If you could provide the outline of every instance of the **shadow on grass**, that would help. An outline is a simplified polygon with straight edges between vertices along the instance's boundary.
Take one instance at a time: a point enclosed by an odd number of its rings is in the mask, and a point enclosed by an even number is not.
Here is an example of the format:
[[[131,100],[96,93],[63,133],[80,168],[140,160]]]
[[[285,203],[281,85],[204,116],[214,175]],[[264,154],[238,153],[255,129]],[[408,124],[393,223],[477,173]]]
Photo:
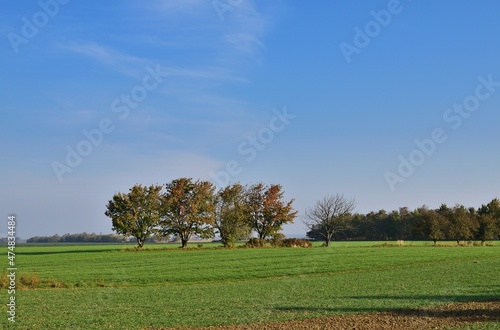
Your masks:
[[[500,299],[497,293],[500,289],[499,285],[495,286],[488,286],[487,289],[493,289],[491,293],[486,294],[484,293],[472,295],[415,295],[407,296],[385,295],[356,296],[337,296],[338,299],[358,300],[408,300],[425,303],[427,302],[450,303],[469,302],[476,301],[474,302],[491,301],[500,301]]]
[[[499,296],[492,293],[491,295],[446,296],[437,296],[428,295],[407,297],[403,296],[353,296],[337,297],[337,298],[349,300],[414,300],[420,303],[431,302],[438,305],[430,307],[400,308],[366,307],[324,307],[302,306],[293,306],[279,307],[275,308],[276,311],[285,312],[295,312],[302,313],[306,312],[317,313],[341,314],[345,313],[349,314],[372,313],[388,313],[394,316],[419,317],[444,318],[449,318],[458,319],[464,321],[470,320],[491,321],[500,321],[500,300]],[[493,308],[474,307],[474,304],[487,304]],[[465,306],[469,304],[472,306],[465,308],[453,308],[453,306]]]

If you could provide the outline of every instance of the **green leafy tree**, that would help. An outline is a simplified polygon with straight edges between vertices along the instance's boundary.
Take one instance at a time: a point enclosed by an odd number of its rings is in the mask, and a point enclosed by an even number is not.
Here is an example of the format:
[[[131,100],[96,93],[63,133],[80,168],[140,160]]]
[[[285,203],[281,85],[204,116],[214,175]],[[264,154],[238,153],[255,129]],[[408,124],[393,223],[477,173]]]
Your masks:
[[[316,202],[314,206],[306,210],[305,217],[303,221],[307,227],[317,235],[321,236],[324,241],[325,239],[325,245],[328,247],[334,235],[341,232],[344,232],[352,228],[351,223],[351,216],[356,204],[355,203],[354,199],[349,199],[340,193],[333,196],[326,196]]]
[[[153,233],[156,226],[158,226],[161,216],[161,194],[162,186],[152,185],[148,187],[137,184],[131,188],[127,194],[121,193],[116,193],[108,203],[106,207],[105,215],[112,219],[112,229],[119,234],[135,237],[139,248],[142,248],[147,238]]]
[[[469,240],[473,238],[476,231],[479,225],[471,210],[466,208],[462,205],[456,205],[448,214],[449,227],[448,230],[448,237],[456,241],[458,246],[461,240]]]
[[[245,199],[245,187],[238,183],[227,186],[219,191],[216,196],[215,221],[215,227],[221,237],[223,245],[226,247],[234,247],[237,240],[243,239],[247,240],[250,235],[251,229],[247,221],[248,208]]]
[[[166,184],[166,191],[163,198],[162,217],[158,233],[163,236],[174,235],[179,236],[183,248],[185,248],[191,236],[196,234],[203,238],[208,238],[213,237],[214,231],[213,229],[215,208],[214,197],[215,188],[213,184],[207,181],[194,181],[190,178],[180,178]]]
[[[380,240],[389,240],[392,230],[389,215],[386,210],[382,209],[376,213],[373,211],[366,215],[372,221],[375,234],[375,239]]]
[[[284,193],[280,185],[271,185],[267,186],[262,183],[258,183],[249,187],[246,196],[246,201],[248,208],[247,220],[249,225],[257,234],[259,239],[263,239],[274,236],[281,230],[283,225],[288,223],[292,223],[298,212],[293,210],[292,205],[294,201],[293,199],[288,202],[284,201]]]
[[[476,236],[480,241],[483,246],[487,240],[495,240],[499,238],[500,234],[500,202],[498,199],[494,199],[486,205],[482,205],[478,212],[478,219],[479,225],[478,230]]]
[[[446,234],[449,224],[447,218],[442,214],[435,210],[430,210],[424,206],[424,207],[418,209],[417,212],[418,216],[415,224],[415,228],[414,232],[418,235],[423,236],[433,241],[436,246],[438,240],[442,240],[446,238]]]
[[[368,214],[361,214],[357,213],[352,216],[351,223],[353,227],[352,233],[355,234],[354,238],[360,240],[370,240],[378,239],[378,235],[377,235],[373,218],[374,214],[372,211]]]
[[[396,229],[396,238],[399,239],[406,240],[411,239],[412,235],[412,229],[415,224],[415,222],[418,218],[418,210],[410,211],[408,207],[400,207],[398,213],[397,222],[395,223]]]

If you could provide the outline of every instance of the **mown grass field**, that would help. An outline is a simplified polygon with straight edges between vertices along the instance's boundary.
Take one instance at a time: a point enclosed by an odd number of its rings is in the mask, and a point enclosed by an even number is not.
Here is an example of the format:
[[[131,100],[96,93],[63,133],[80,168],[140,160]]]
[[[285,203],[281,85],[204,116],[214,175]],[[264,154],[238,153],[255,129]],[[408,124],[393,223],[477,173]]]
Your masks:
[[[153,329],[171,327],[187,327],[279,321],[354,313],[367,313],[402,308],[411,308],[463,301],[483,301],[500,298],[500,246],[480,247],[432,247],[428,246],[374,247],[375,242],[358,243],[336,243],[330,248],[313,248],[217,249],[206,243],[202,249],[182,250],[171,247],[165,250],[163,245],[150,245],[146,251],[130,251],[131,245],[19,246],[16,250],[17,276],[36,274],[35,287],[16,291],[17,311],[17,323],[12,327],[7,320],[6,305],[2,304],[1,328],[30,329]],[[7,302],[7,289],[2,289],[1,300]],[[2,247],[2,253],[5,257],[3,269],[7,268],[6,248]],[[492,322],[478,327],[497,327]]]

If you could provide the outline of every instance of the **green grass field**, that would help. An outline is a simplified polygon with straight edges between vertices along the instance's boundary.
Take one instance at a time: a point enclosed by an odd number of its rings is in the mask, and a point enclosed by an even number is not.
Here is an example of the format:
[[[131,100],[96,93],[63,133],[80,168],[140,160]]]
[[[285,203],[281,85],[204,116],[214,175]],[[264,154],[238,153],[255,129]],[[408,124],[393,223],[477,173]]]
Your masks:
[[[14,329],[152,329],[164,327],[182,327],[279,321],[351,313],[365,313],[401,308],[428,306],[453,302],[490,300],[500,297],[500,246],[484,247],[433,247],[425,246],[387,247],[373,247],[376,242],[334,243],[334,247],[302,249],[285,248],[245,249],[218,249],[207,243],[202,249],[181,250],[171,246],[166,250],[163,245],[150,245],[146,251],[130,251],[131,245],[117,245],[19,246],[16,250],[17,277],[35,274],[39,282],[34,287],[16,291],[17,319]],[[7,320],[6,305],[2,303],[1,327],[7,329],[12,326]],[[7,289],[2,289],[1,298],[6,303],[8,299]],[[6,247],[2,247],[4,263],[7,269]]]

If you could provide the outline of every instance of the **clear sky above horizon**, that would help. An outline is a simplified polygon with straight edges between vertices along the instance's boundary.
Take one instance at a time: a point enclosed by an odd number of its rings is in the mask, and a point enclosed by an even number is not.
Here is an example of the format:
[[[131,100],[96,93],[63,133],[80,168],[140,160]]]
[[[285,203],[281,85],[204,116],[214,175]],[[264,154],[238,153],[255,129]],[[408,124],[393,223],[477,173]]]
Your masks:
[[[436,208],[442,203],[479,207],[500,196],[500,155],[498,151],[500,111],[500,2],[492,0],[480,1],[354,1],[342,0],[300,1],[204,0],[124,1],[28,0],[6,2],[0,15],[0,126],[0,209],[4,220],[0,233],[6,233],[7,214],[17,213],[19,237],[84,232],[111,233],[111,220],[104,215],[106,203],[116,191],[125,192],[136,183],[159,185],[180,177],[198,178],[219,183],[280,183],[300,214],[318,199],[328,194],[342,193],[357,200],[357,212],[426,205]],[[304,234],[306,229],[299,219],[285,229],[285,234]]]

